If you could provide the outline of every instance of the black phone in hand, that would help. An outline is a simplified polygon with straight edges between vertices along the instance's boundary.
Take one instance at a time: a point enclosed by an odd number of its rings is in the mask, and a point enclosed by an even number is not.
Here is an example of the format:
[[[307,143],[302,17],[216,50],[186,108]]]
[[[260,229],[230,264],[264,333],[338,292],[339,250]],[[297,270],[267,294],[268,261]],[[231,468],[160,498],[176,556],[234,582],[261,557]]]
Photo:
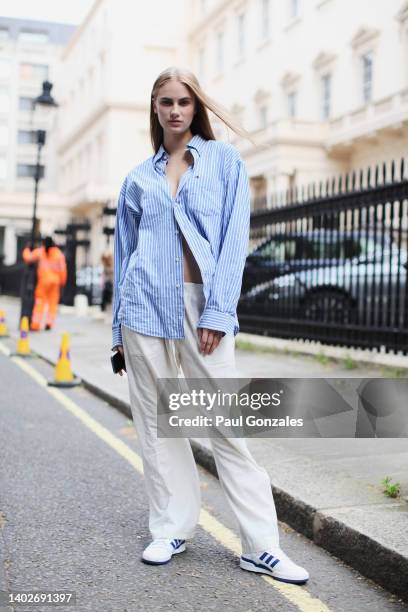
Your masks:
[[[126,371],[126,366],[124,357],[119,351],[112,355],[111,358],[111,362],[113,371],[115,374],[122,370]]]

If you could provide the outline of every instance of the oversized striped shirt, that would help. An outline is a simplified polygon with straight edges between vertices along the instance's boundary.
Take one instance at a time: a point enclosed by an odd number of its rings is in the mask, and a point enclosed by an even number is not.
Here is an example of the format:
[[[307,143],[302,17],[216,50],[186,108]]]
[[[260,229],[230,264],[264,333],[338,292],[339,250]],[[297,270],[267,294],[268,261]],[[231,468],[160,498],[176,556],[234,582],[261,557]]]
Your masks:
[[[232,144],[214,140],[207,140],[196,133],[185,148],[191,152],[194,161],[181,177],[174,199],[164,169],[169,156],[162,143],[156,154],[141,163],[131,170],[123,182],[118,199],[114,246],[114,282],[112,336],[112,347],[122,344],[121,324],[146,335],[176,339],[184,339],[183,257],[182,238],[183,234],[200,269],[206,303],[196,326],[224,332],[234,336],[240,331],[236,310],[241,291],[242,279],[249,241],[250,203],[248,175],[239,152]]]

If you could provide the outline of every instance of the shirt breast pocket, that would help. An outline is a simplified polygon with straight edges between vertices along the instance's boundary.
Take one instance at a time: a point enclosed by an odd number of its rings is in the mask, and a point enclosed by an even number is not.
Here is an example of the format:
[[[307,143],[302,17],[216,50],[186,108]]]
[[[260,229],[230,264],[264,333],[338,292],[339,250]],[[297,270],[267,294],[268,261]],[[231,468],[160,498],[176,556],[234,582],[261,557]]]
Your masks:
[[[220,215],[223,207],[224,195],[224,191],[223,184],[219,182],[201,181],[198,179],[197,181],[188,186],[188,204],[192,211],[196,212],[204,216],[215,216]]]

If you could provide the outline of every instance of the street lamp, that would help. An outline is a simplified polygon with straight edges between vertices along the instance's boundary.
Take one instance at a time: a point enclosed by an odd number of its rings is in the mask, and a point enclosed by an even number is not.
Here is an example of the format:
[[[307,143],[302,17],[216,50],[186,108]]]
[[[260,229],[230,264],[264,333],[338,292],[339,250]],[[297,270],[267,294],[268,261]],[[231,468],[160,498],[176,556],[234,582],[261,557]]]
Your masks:
[[[38,189],[38,184],[43,175],[40,160],[41,162],[41,151],[46,141],[46,131],[42,129],[38,129],[36,132],[37,150],[37,158],[34,176],[35,185],[34,194],[34,200],[32,224],[31,239],[32,248],[34,248],[37,221],[36,216]],[[42,85],[42,92],[38,97],[33,100],[33,113],[38,106],[46,113],[49,122],[50,111],[52,111],[58,106],[51,94],[52,87],[53,87],[52,83],[48,81],[44,81]]]
[[[43,168],[41,165],[41,152],[46,140],[46,130],[37,128],[36,133],[37,155],[36,164],[33,177],[34,179],[34,197],[32,221],[31,234],[31,248],[34,248],[37,235],[37,221],[36,214],[37,210],[38,188],[39,181],[43,176]],[[28,264],[25,269],[22,281],[21,296],[22,300],[21,305],[21,312],[20,319],[24,316],[29,316],[30,322],[34,303],[34,294],[36,283],[36,264]],[[32,119],[36,108],[40,107],[42,112],[42,122],[46,122],[50,126],[50,114],[58,106],[51,94],[52,87],[52,83],[48,81],[44,81],[42,85],[42,93],[32,101]]]

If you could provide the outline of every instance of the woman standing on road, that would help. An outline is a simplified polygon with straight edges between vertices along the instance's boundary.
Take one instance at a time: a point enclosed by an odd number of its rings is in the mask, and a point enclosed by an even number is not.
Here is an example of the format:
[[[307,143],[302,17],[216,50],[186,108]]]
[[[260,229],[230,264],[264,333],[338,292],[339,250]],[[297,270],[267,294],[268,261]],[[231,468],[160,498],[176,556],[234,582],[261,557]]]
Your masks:
[[[235,378],[235,337],[239,330],[236,308],[240,293],[249,237],[250,205],[248,177],[238,150],[230,144],[215,140],[207,112],[208,108],[237,133],[244,133],[232,124],[223,110],[205,95],[193,73],[172,67],[161,73],[154,83],[151,96],[150,129],[155,154],[131,170],[123,182],[118,201],[114,257],[113,345],[124,355],[127,369],[132,413],[142,449],[145,483],[149,504],[149,527],[153,540],[142,553],[144,563],[161,564],[169,562],[173,554],[183,552],[186,547],[185,541],[193,537],[200,513],[200,481],[189,441],[185,438],[157,438],[157,411],[156,387],[158,378],[177,378],[179,365],[187,378]],[[303,583],[309,578],[307,571],[290,560],[280,547],[276,513],[269,476],[253,459],[244,439],[223,437],[210,438],[221,486],[238,521],[242,545],[241,568],[264,573],[284,582]]]

